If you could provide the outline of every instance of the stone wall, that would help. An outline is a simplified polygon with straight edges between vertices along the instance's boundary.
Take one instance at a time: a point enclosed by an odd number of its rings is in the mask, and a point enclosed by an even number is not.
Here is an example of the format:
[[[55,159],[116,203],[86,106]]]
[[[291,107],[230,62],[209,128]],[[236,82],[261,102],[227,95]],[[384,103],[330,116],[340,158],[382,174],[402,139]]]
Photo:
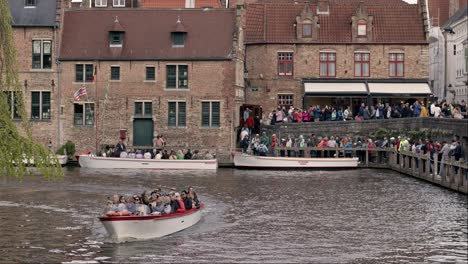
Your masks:
[[[323,122],[301,123],[286,123],[279,125],[262,127],[269,135],[276,133],[279,138],[283,138],[289,135],[299,136],[300,135],[308,136],[313,133],[318,136],[329,136],[333,135],[344,136],[365,136],[374,135],[380,128],[398,134],[404,135],[410,131],[421,131],[425,130],[433,135],[435,140],[444,140],[451,141],[456,135],[460,138],[466,159],[468,161],[468,123],[466,119],[462,120],[435,118],[403,118],[401,119],[367,120],[369,121]]]

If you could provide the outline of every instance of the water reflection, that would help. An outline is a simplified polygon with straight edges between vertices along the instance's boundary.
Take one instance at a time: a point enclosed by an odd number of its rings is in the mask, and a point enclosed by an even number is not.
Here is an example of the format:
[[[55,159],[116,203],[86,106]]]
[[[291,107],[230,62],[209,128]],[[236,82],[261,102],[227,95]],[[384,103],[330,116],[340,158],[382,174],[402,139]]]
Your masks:
[[[64,181],[51,183],[35,177],[26,178],[23,183],[3,182],[0,186],[0,214],[1,230],[0,248],[1,262],[36,262],[38,258],[46,262],[65,262],[90,261],[95,263],[122,262],[142,263],[149,262],[258,262],[267,263],[290,262],[364,263],[427,262],[467,263],[467,202],[465,196],[389,171],[369,170],[327,171],[260,171],[221,169],[216,172],[167,172],[149,171],[139,172],[122,170],[106,171],[74,168],[67,169]],[[207,206],[202,219],[197,225],[171,236],[148,241],[117,243],[108,239],[102,226],[97,219],[107,196],[113,193],[132,194],[157,186],[181,189],[192,185]]]

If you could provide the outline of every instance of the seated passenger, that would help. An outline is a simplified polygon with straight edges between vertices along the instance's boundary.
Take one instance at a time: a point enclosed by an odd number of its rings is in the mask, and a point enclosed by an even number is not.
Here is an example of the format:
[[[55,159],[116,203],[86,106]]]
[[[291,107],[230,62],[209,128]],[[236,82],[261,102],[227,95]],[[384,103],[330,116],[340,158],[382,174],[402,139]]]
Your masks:
[[[155,157],[155,159],[162,159],[162,155],[161,151],[157,150]]]
[[[141,150],[137,150],[135,156],[136,159],[143,159],[144,158]]]
[[[111,201],[109,197],[108,198],[108,203],[106,207],[105,213],[107,214],[108,213],[118,212],[119,211],[118,207],[119,203],[119,196],[118,194],[114,194]]]
[[[179,149],[176,155],[177,155],[177,159],[179,160],[183,160],[184,159],[184,155],[182,150],[180,149]]]
[[[169,159],[170,155],[169,154],[167,151],[168,150],[163,150],[162,155],[162,159]]]
[[[188,210],[192,209],[192,204],[193,202],[191,197],[189,197],[187,191],[185,191],[185,190],[181,192],[181,197],[184,203],[185,209]]]
[[[177,160],[177,156],[175,152],[175,151],[172,150],[169,155],[169,159],[172,160]]]
[[[184,156],[184,159],[192,159],[192,154],[190,149],[188,149]]]
[[[179,193],[175,193],[175,197],[178,204],[179,204],[179,208],[175,211],[178,212],[184,212],[186,211],[184,203]]]
[[[214,159],[213,155],[208,151],[206,151],[204,158],[204,159],[209,160],[210,160]]]
[[[133,197],[128,199],[127,198],[128,202],[126,205],[126,210],[131,213],[134,214],[136,213],[136,207],[134,198]]]
[[[159,215],[163,213],[165,208],[160,197],[159,196],[156,200],[156,201],[155,205],[151,207],[151,214],[155,214]]]
[[[192,160],[200,160],[204,158],[200,155],[198,150],[195,150],[193,156],[192,155]]]
[[[118,211],[116,212],[126,212],[127,210],[127,204],[126,200],[124,196],[120,196],[118,207]]]
[[[176,193],[171,191],[170,196],[171,201],[170,202],[171,209],[171,213],[175,213],[176,212],[180,209],[180,205],[176,198],[175,194]]]
[[[127,158],[128,157],[128,153],[124,151],[120,153],[119,157],[122,158]]]
[[[150,152],[145,152],[144,155],[144,159],[151,159],[152,157],[152,156]]]
[[[163,198],[164,208],[164,213],[166,214],[170,214],[172,211],[171,204],[170,206],[171,200],[168,196],[164,196]]]
[[[147,215],[149,213],[149,209],[147,205],[143,204],[142,203],[141,198],[138,196],[134,196],[135,206],[136,209],[134,214],[136,215],[143,216]]]

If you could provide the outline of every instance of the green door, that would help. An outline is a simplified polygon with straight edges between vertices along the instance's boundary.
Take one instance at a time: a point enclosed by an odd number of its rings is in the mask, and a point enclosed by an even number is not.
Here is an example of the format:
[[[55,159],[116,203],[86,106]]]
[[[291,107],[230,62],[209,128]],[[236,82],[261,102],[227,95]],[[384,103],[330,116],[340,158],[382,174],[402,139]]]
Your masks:
[[[133,129],[133,145],[136,146],[152,146],[153,144],[153,120],[151,119],[136,119],[134,120]]]

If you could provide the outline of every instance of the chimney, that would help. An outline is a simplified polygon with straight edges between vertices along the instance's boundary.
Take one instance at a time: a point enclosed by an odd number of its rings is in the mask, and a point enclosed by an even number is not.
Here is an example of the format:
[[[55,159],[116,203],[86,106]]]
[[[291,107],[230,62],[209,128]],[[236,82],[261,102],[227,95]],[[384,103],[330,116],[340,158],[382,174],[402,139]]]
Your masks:
[[[329,15],[329,9],[330,1],[328,0],[318,0],[317,5],[317,14],[322,15]]]

